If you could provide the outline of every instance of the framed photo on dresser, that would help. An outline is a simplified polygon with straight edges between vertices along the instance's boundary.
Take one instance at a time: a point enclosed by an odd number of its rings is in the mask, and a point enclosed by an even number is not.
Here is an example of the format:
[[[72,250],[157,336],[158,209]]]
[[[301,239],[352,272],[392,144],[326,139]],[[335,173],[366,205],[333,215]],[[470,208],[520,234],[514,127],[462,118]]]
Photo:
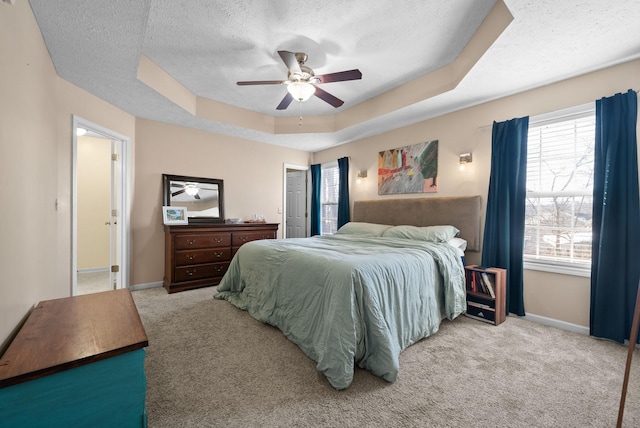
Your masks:
[[[188,224],[188,220],[187,211],[186,207],[163,206],[163,221],[165,225],[184,225]]]

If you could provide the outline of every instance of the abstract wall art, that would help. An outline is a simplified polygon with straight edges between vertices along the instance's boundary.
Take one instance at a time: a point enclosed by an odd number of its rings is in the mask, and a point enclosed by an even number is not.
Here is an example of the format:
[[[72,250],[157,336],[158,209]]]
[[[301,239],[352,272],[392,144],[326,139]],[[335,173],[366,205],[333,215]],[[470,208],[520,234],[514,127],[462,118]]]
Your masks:
[[[438,139],[426,142],[379,152],[378,161],[378,195],[416,193],[437,193],[437,179]]]

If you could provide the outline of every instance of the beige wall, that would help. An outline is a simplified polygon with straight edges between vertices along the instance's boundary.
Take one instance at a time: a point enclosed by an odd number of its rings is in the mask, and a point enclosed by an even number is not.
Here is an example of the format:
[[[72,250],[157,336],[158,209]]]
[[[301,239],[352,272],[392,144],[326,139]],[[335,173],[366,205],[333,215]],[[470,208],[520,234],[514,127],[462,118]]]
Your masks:
[[[281,222],[283,164],[308,165],[311,157],[308,153],[135,118],[57,76],[28,3],[22,0],[14,6],[0,5],[0,112],[2,119],[0,130],[0,198],[3,202],[3,216],[0,222],[0,266],[3,276],[0,286],[0,342],[2,346],[35,302],[70,295],[71,270],[72,114],[131,139],[132,183],[132,285],[160,282],[163,277],[163,230],[161,218],[161,173],[170,173],[225,179],[226,216],[247,218],[256,213],[264,214],[268,221]],[[580,104],[630,88],[640,88],[640,60],[620,66],[461,111],[317,153],[313,157],[313,162],[325,162],[346,155],[351,157],[352,182],[351,193],[353,200],[378,198],[376,186],[376,157],[378,151],[439,138],[439,196],[481,194],[485,199],[488,185],[491,127],[477,128],[498,121],[526,115],[534,115]],[[525,275],[525,304],[528,312],[581,325],[588,325],[589,280],[584,278],[528,271]],[[457,169],[457,153],[473,151],[474,163],[463,173]],[[360,186],[355,183],[356,172],[367,168],[369,177]]]
[[[110,264],[109,249],[110,251],[109,226],[104,223],[110,221],[111,175],[111,141],[103,138],[82,136],[77,138],[77,246],[77,266],[79,270],[107,268]]]
[[[36,300],[58,296],[61,292],[55,283],[57,266],[55,258],[58,214],[55,208],[57,176],[58,172],[56,139],[51,137],[57,130],[56,105],[56,75],[27,2],[18,2],[15,6],[0,6],[0,122],[0,198],[3,202],[0,226],[0,270],[2,277],[0,284],[0,342],[4,340]]]
[[[0,16],[0,82],[2,125],[0,129],[0,197],[5,203],[0,226],[0,267],[4,278],[0,285],[0,350],[36,301],[70,296],[71,270],[72,127],[72,116],[75,115],[131,139],[130,155],[134,173],[132,177],[132,284],[152,283],[163,280],[163,236],[161,216],[161,173],[170,173],[220,178],[225,180],[226,215],[247,218],[255,213],[263,213],[268,221],[281,222],[283,163],[309,165],[309,153],[142,120],[138,128],[144,142],[139,154],[136,148],[136,118],[60,78],[56,74],[29,4],[25,1],[12,6],[2,5]]]
[[[13,6],[0,4],[0,113],[0,198],[3,202],[2,219],[0,223],[0,270],[3,275],[0,284],[0,352],[10,336],[33,305],[40,300],[70,296],[71,258],[71,196],[72,114],[77,115],[133,139],[135,122],[133,117],[59,78],[56,74],[35,19],[27,1],[19,1]]]
[[[583,104],[627,90],[640,88],[640,61],[636,60],[625,64],[466,109],[389,132],[343,145],[314,154],[314,163],[328,162],[343,156],[350,156],[351,188],[350,197],[354,200],[391,198],[398,197],[421,197],[426,195],[407,195],[377,196],[377,155],[379,151],[418,143],[435,139],[439,139],[438,194],[429,196],[481,195],[485,204],[489,180],[491,147],[491,124],[495,121],[501,121],[528,115],[532,116]],[[530,314],[543,316],[582,326],[589,326],[589,278],[530,271],[525,271],[525,310]],[[469,151],[473,153],[473,162],[464,172],[458,169],[458,154]],[[368,178],[362,183],[356,184],[357,171],[368,170]],[[469,262],[479,262],[478,254],[469,254]]]
[[[136,126],[136,158],[134,199],[132,209],[132,285],[139,285],[162,281],[164,276],[164,234],[162,220],[162,173],[220,179],[224,180],[225,217],[249,219],[254,213],[263,214],[268,222],[281,223],[283,215],[278,213],[278,209],[283,207],[283,164],[309,165],[310,156],[308,152],[275,146],[142,119],[138,119]],[[282,237],[282,224],[277,235]]]

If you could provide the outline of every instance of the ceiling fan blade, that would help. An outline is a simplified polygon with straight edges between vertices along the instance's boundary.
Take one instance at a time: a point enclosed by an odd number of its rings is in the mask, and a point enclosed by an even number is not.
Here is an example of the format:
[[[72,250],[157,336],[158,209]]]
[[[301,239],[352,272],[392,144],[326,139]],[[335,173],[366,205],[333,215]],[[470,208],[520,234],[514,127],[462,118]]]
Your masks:
[[[362,78],[362,73],[357,68],[352,70],[343,71],[341,72],[331,73],[323,75],[315,76],[315,78],[319,80],[319,83],[328,83],[333,82],[353,80],[357,80]]]
[[[285,110],[290,104],[293,100],[293,97],[288,91],[286,95],[277,107],[277,110]]]
[[[283,61],[287,67],[290,73],[297,74],[302,74],[302,71],[296,58],[295,53],[287,51],[277,51]]]
[[[185,192],[185,189],[181,189],[181,190],[174,192],[170,195],[173,196],[171,197],[176,196]]]
[[[344,103],[345,102],[316,86],[316,90],[314,95],[333,106],[333,107],[337,108],[343,105]]]
[[[281,84],[285,81],[281,80],[271,80],[269,81],[239,81],[238,80],[237,85],[262,85],[277,84]]]

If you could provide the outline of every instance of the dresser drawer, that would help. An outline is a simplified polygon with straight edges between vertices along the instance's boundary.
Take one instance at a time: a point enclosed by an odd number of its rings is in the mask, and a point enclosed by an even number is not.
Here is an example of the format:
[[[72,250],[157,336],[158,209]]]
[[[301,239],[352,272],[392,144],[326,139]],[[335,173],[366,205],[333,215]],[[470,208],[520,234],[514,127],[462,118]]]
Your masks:
[[[175,267],[175,281],[186,281],[212,277],[220,277],[224,275],[228,268],[230,262],[222,262],[220,263],[212,263],[179,267]]]
[[[266,231],[252,232],[237,232],[233,233],[232,245],[235,247],[241,246],[245,243],[257,240],[268,239],[276,239],[276,232],[272,231],[264,230]]]
[[[277,237],[278,224],[272,223],[215,224],[203,223],[184,225],[165,225],[165,252],[163,285],[169,293],[179,292],[191,289],[216,285],[222,280],[237,249],[247,242],[264,239],[273,239]]]
[[[231,233],[205,233],[201,234],[179,234],[175,236],[175,246],[177,250],[199,248],[222,247],[229,246],[231,242]]]
[[[221,248],[216,248],[197,250],[181,250],[175,252],[175,262],[176,266],[192,265],[206,263],[228,261],[231,259],[231,249],[227,247],[219,247]]]

